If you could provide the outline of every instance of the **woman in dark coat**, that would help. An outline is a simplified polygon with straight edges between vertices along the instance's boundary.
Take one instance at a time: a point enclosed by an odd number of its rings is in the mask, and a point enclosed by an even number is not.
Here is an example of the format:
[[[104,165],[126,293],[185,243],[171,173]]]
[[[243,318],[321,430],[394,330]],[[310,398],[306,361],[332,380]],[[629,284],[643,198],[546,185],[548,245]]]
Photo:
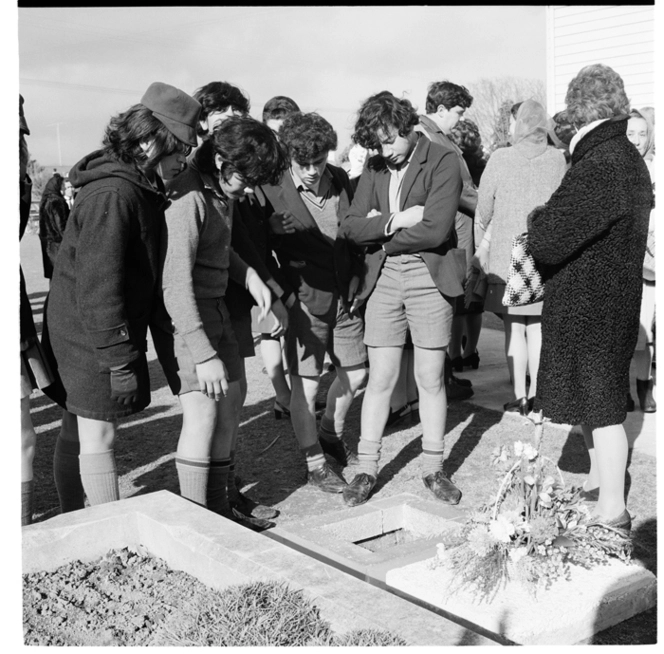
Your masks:
[[[39,235],[41,243],[44,273],[44,278],[52,279],[53,269],[59,248],[62,240],[69,213],[69,207],[63,195],[64,183],[64,178],[56,173],[47,183],[42,194],[39,210]]]
[[[195,130],[200,110],[199,102],[172,86],[158,82],[151,85],[139,103],[112,119],[106,130],[102,149],[91,153],[76,164],[69,175],[73,185],[80,188],[60,250],[45,311],[43,346],[58,379],[45,392],[65,409],[54,460],[55,479],[63,512],[83,508],[83,490],[92,505],[119,499],[118,484],[113,450],[117,419],[140,411],[150,403],[150,388],[146,355],[146,334],[158,287],[159,245],[166,201],[161,176],[184,166],[187,153],[196,142]]]
[[[571,82],[566,95],[567,113],[577,132],[570,144],[572,166],[549,201],[529,215],[528,234],[532,253],[547,282],[542,317],[542,346],[537,388],[537,404],[554,423],[581,424],[592,465],[584,488],[588,499],[598,495],[597,516],[601,523],[629,530],[632,521],[624,503],[624,482],[629,444],[624,430],[630,361],[637,341],[642,284],[642,268],[653,196],[648,170],[641,156],[626,137],[629,104],[620,76],[607,66],[600,64],[585,67]]]

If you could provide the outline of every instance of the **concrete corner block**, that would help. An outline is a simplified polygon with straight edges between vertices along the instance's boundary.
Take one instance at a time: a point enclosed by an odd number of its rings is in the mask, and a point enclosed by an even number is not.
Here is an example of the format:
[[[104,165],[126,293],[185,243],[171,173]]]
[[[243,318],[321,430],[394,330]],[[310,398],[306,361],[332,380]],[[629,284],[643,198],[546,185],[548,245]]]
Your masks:
[[[655,605],[656,599],[656,579],[652,573],[637,565],[628,565],[616,560],[589,570],[573,566],[570,580],[558,580],[547,590],[541,590],[535,595],[515,580],[499,591],[491,603],[479,603],[469,591],[460,591],[452,594],[447,591],[452,587],[453,575],[447,568],[431,568],[432,558],[387,571],[385,582],[387,586],[424,602],[498,636],[522,645],[570,645],[585,641],[596,633],[627,619]]]

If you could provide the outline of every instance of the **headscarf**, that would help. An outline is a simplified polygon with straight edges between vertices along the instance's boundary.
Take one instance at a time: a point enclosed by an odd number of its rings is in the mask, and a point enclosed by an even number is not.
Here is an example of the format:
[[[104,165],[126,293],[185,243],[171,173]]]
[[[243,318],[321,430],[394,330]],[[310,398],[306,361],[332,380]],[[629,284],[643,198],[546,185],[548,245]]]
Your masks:
[[[62,188],[64,184],[64,178],[60,175],[57,172],[46,184],[42,193],[42,199],[49,195],[57,195],[63,198]]]
[[[523,102],[518,110],[515,124],[513,145],[525,140],[536,143],[546,142],[547,134],[551,133],[555,134],[553,127],[553,122],[548,116],[543,106],[535,100],[530,99]]]
[[[647,107],[640,110],[634,109],[631,110],[630,115],[636,117],[644,119],[647,125],[648,138],[645,153],[643,157],[646,161],[650,161],[654,158],[655,150],[654,123],[654,109]]]

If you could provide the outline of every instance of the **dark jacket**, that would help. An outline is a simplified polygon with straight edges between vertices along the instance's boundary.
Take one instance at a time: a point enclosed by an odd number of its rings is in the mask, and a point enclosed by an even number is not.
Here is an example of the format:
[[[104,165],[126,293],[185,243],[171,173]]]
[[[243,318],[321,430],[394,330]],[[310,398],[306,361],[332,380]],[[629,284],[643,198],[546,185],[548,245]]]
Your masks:
[[[572,155],[572,166],[548,202],[532,211],[528,220],[528,236],[531,251],[546,282],[542,319],[542,347],[537,386],[537,397],[545,416],[558,423],[590,425],[600,427],[623,423],[626,417],[625,405],[629,387],[629,367],[637,340],[642,289],[642,268],[653,196],[649,174],[642,157],[626,137],[627,116],[621,116],[599,125],[579,141]]]
[[[157,176],[156,189],[137,168],[96,150],[82,160],[70,172],[71,183],[80,189],[62,241],[45,312],[44,345],[54,367],[58,369],[60,380],[49,389],[49,396],[75,414],[95,419],[111,419],[136,412],[149,404],[149,382],[145,360],[147,330],[157,290],[160,236],[166,202],[161,181]],[[130,407],[124,407],[110,399],[110,368],[125,365],[133,361],[141,368],[139,401]]]
[[[61,191],[58,187],[63,179],[59,176],[51,178],[44,189],[39,209],[39,235],[41,243],[44,272],[44,278],[52,279],[53,268],[69,215],[69,207]]]
[[[285,171],[279,185],[262,187],[275,212],[289,211],[298,223],[294,233],[276,237],[272,244],[278,258],[283,279],[313,315],[325,315],[339,296],[345,303],[349,295],[348,286],[353,274],[353,259],[345,240],[338,237],[334,240],[322,233],[297,191],[290,172]],[[332,184],[339,194],[338,215],[340,221],[350,208],[353,194],[346,172],[341,168],[328,164],[326,168],[332,176]]]
[[[465,251],[456,248],[454,222],[462,186],[457,155],[454,151],[430,142],[426,137],[420,135],[403,181],[399,209],[404,210],[417,205],[424,205],[424,219],[415,226],[401,230],[390,236],[385,236],[385,228],[390,218],[389,193],[390,173],[382,157],[378,156],[373,158],[368,169],[363,172],[351,207],[340,227],[339,235],[358,247],[366,247],[363,272],[353,300],[353,307],[357,308],[368,298],[374,288],[386,257],[393,254],[420,253],[439,291],[450,298],[463,294],[462,280],[465,274],[466,260]],[[370,218],[366,216],[373,210],[379,211],[380,215]]]

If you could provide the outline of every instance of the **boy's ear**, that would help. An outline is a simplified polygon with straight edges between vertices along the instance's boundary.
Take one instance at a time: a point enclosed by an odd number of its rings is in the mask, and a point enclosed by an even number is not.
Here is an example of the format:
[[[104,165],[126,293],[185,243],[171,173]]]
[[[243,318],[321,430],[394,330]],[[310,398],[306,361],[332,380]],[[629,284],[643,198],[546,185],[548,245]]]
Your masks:
[[[215,152],[214,159],[216,168],[220,171],[222,166],[224,162],[220,154],[216,153]]]

